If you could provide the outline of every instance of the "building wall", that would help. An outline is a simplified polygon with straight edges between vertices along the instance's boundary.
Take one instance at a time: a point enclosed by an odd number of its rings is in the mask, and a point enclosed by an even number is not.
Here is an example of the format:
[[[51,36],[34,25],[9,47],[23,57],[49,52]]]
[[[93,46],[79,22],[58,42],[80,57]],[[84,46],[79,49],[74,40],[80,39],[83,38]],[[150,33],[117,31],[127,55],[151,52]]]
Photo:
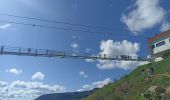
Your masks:
[[[160,40],[162,41],[156,42],[154,43],[155,47],[153,50],[153,54],[156,54],[164,51],[170,49],[170,37],[168,37],[165,39]],[[157,43],[161,42],[164,41],[165,41],[165,45],[164,45],[157,47],[156,46]]]
[[[167,51],[168,53],[170,49],[163,51],[156,54],[154,54],[153,58],[154,56],[154,58],[163,57],[163,56]]]

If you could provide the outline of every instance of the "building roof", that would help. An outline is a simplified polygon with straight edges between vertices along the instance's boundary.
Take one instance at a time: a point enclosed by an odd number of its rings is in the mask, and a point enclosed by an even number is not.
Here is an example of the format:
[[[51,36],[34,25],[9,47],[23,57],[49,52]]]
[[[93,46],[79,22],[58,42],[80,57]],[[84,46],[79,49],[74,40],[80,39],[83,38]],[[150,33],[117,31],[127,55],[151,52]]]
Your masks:
[[[170,30],[163,32],[152,37],[148,39],[149,44],[150,43],[153,42],[158,39],[165,36],[170,35]]]

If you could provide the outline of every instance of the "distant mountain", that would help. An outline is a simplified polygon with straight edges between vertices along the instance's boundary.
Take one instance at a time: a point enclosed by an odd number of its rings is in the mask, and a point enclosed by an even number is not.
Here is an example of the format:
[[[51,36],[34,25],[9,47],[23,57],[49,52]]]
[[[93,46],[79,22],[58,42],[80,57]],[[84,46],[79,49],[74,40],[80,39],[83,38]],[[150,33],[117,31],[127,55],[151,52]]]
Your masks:
[[[95,92],[95,91],[99,89],[96,88],[90,91],[76,92],[72,92],[60,93],[46,94],[39,97],[34,100],[81,100],[86,97],[90,95],[90,94]]]

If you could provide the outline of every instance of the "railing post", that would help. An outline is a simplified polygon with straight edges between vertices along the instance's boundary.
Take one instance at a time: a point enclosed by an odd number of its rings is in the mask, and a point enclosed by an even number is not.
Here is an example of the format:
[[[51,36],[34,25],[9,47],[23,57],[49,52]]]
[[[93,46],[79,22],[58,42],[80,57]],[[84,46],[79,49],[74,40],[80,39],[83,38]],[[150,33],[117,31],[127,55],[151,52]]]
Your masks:
[[[2,55],[4,50],[4,46],[1,46],[1,55]]]
[[[19,57],[21,54],[21,48],[19,48]]]
[[[35,52],[35,56],[37,56],[38,50],[36,48]]]

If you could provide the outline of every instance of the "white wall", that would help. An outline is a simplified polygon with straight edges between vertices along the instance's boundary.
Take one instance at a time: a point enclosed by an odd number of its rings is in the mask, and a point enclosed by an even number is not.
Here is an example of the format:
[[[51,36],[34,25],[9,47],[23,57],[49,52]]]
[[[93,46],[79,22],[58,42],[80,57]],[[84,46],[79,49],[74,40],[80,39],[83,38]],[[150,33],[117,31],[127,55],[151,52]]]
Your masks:
[[[164,51],[168,49],[170,49],[170,42],[169,41],[170,37],[169,37],[165,39],[160,41],[155,43],[153,44],[155,44],[155,48],[153,50],[153,54],[154,54]],[[164,45],[157,47],[156,46],[157,43],[161,42],[161,41],[165,41],[165,45]]]

